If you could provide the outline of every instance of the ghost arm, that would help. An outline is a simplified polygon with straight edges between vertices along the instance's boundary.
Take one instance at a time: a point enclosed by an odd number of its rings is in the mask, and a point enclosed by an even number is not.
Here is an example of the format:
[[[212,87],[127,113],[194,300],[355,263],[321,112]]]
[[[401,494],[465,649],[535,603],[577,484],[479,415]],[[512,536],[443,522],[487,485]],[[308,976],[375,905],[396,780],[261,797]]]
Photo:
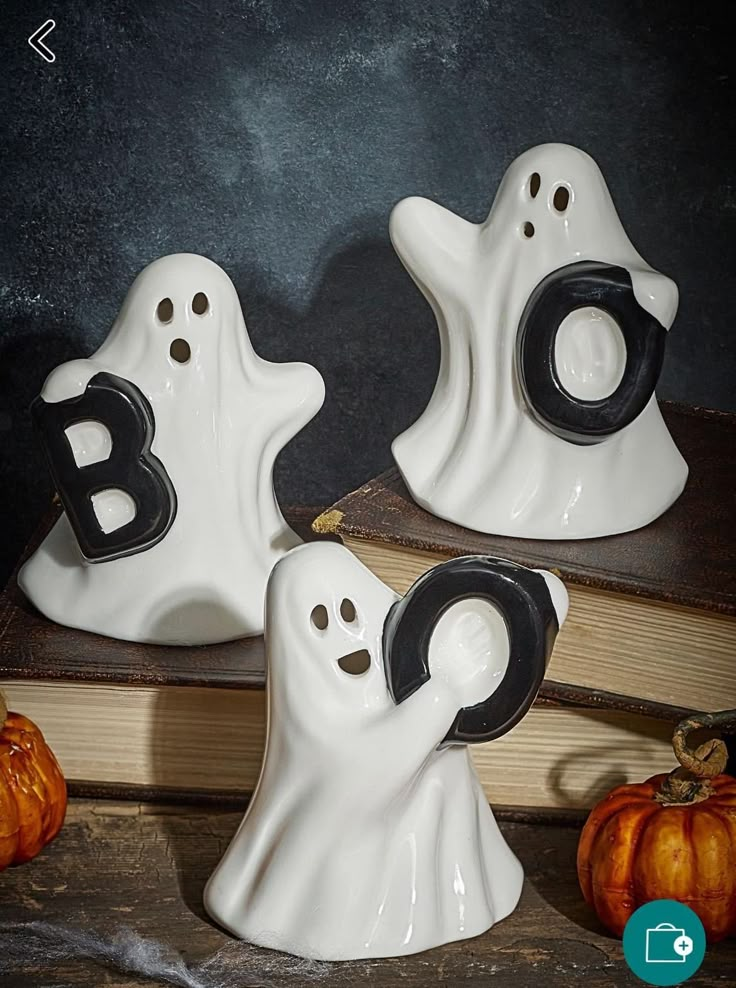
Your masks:
[[[372,764],[380,765],[382,776],[390,773],[398,783],[403,783],[419,770],[428,757],[441,743],[456,717],[458,709],[452,694],[441,683],[429,680],[407,699],[393,708],[373,726],[374,736],[366,749],[371,753]],[[386,758],[374,759],[376,750],[384,750]]]
[[[245,429],[241,451],[241,477],[239,487],[243,515],[249,514],[254,502],[257,506],[260,530],[268,533],[272,543],[287,549],[300,542],[284,521],[276,499],[273,486],[273,469],[276,458],[282,449],[314,416],[324,401],[325,389],[322,377],[313,366],[303,363],[277,364],[258,359],[252,386],[259,391],[258,405],[248,405],[242,419]],[[273,562],[269,549],[263,561],[269,569]]]
[[[322,406],[325,396],[325,386],[321,375],[314,367],[307,363],[295,362],[281,364],[259,361],[261,374],[274,410],[274,427],[277,431],[281,446],[287,442],[312,419]]]
[[[474,258],[479,228],[430,200],[418,197],[410,197],[399,202],[392,211],[389,226],[390,239],[402,262],[434,308],[437,296],[454,296],[461,292]]]
[[[664,275],[651,269],[643,269],[633,268],[631,272],[632,287],[638,303],[647,311],[656,318],[665,329],[669,329],[674,321],[678,306],[679,296],[677,287],[673,281]]]
[[[510,654],[509,636],[504,619],[499,611],[481,598],[464,598],[448,608],[433,628],[428,648],[429,679],[390,713],[387,729],[393,739],[388,742],[405,755],[401,768],[418,768],[429,753],[441,743],[461,709],[474,706],[492,695],[504,679]],[[552,589],[566,596],[562,583],[548,573],[554,583]]]
[[[45,380],[41,393],[41,398],[48,403],[56,403],[76,397],[84,393],[90,381],[102,369],[93,359],[77,359],[61,365],[54,369]]]

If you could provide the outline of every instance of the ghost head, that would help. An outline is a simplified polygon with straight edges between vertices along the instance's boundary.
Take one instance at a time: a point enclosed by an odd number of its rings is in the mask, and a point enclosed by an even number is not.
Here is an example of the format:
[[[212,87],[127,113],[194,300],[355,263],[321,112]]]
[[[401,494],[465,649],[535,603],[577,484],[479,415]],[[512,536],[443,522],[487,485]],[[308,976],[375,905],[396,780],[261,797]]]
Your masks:
[[[326,542],[297,547],[277,563],[269,582],[266,605],[269,729],[260,782],[240,828],[204,892],[209,915],[236,935],[261,945],[305,956],[332,960],[399,955],[478,934],[513,911],[524,875],[499,832],[464,745],[447,739],[462,708],[484,707],[519,681],[532,682],[536,674],[535,657],[525,652],[524,644],[537,645],[518,633],[530,615],[544,635],[547,660],[555,632],[566,616],[566,590],[553,574],[532,572],[503,561],[470,557],[439,566],[420,579],[403,600],[362,566],[344,547]],[[399,698],[392,695],[397,666],[416,661],[403,642],[421,641],[420,684]],[[488,605],[494,588],[517,581],[514,614]],[[471,582],[484,574],[489,578],[479,598],[473,598]]]
[[[21,587],[42,612],[60,622],[117,637],[164,643],[205,643],[261,633],[265,582],[275,560],[299,541],[285,523],[275,499],[272,481],[273,463],[282,446],[318,411],[325,393],[320,375],[307,364],[272,364],[258,357],[251,346],[235,289],[226,274],[210,260],[194,255],[176,255],[155,261],[137,277],[106,340],[92,357],[62,365],[49,376],[35,407],[65,512],[45,542],[20,573]],[[149,515],[164,520],[145,529]]]
[[[133,376],[149,367],[153,379],[169,387],[192,388],[203,378],[218,377],[221,385],[228,381],[241,384],[257,361],[246,330],[237,294],[231,281],[222,269],[206,258],[188,253],[163,257],[153,262],[138,275],[126,297],[119,315],[109,335],[95,356]]]
[[[441,364],[434,392],[422,416],[393,443],[394,456],[413,497],[439,516],[487,533],[540,538],[583,538],[629,530],[650,522],[673,502],[683,488],[688,471],[662,420],[653,391],[660,368],[665,337],[677,310],[677,289],[671,281],[649,267],[633,247],[620,222],[599,168],[587,154],[572,147],[552,144],[535,148],[518,157],[504,176],[486,222],[473,225],[428,200],[413,198],[398,203],[391,217],[390,234],[399,256],[433,308],[441,336]]]
[[[387,691],[382,662],[381,641],[385,614],[399,597],[341,547],[326,542],[289,552],[274,570],[269,582],[266,630],[272,703],[279,709],[279,722],[288,723],[288,729],[309,736],[314,730],[319,738],[335,731],[335,738],[351,734],[359,726],[394,706]]]

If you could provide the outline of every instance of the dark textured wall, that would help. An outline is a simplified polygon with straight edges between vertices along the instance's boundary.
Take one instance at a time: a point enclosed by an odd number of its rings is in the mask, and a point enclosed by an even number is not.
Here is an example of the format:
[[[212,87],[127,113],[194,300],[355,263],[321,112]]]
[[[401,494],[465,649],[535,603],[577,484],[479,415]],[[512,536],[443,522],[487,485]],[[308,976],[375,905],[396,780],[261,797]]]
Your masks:
[[[101,343],[136,272],[158,255],[183,250],[207,254],[227,270],[237,286],[255,347],[265,358],[311,360],[326,377],[328,396],[321,416],[287,448],[279,463],[278,488],[283,501],[327,502],[390,463],[389,440],[420,412],[431,390],[439,357],[432,315],[393,255],[386,232],[391,205],[409,193],[430,196],[472,220],[485,216],[505,166],[529,145],[555,139],[580,145],[599,161],[632,240],[650,263],[673,277],[681,287],[681,307],[671,338],[659,394],[712,407],[735,408],[736,165],[731,46],[718,4],[684,2],[472,0],[397,0],[281,3],[268,0],[43,1],[7,1],[3,14],[2,162],[0,270],[0,430],[3,531],[0,570],[4,574],[51,492],[28,419],[27,407],[50,368]],[[59,23],[48,42],[58,59],[49,66],[24,41],[50,15]]]

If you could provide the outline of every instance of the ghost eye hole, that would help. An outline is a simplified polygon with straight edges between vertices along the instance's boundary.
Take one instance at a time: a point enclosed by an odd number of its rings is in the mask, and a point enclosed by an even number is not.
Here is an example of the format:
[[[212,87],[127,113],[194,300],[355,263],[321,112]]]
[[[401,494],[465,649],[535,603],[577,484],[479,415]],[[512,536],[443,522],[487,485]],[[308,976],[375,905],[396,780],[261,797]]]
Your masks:
[[[530,177],[528,185],[529,191],[530,198],[536,198],[541,186],[541,178],[539,172],[534,172]]]
[[[558,213],[564,213],[569,205],[570,199],[570,192],[568,188],[562,185],[558,186],[553,195],[553,206]]]
[[[317,630],[324,631],[328,626],[329,621],[328,614],[326,607],[320,604],[314,607],[311,613],[310,619],[313,625]]]
[[[207,295],[202,292],[197,292],[192,299],[192,309],[195,314],[202,315],[206,313],[209,307],[209,301]]]
[[[343,620],[347,623],[352,623],[356,621],[357,617],[356,609],[354,603],[348,598],[344,598],[341,603],[340,608],[340,614]]]
[[[159,301],[156,311],[157,319],[162,323],[167,323],[171,321],[173,317],[173,301],[167,297]]]

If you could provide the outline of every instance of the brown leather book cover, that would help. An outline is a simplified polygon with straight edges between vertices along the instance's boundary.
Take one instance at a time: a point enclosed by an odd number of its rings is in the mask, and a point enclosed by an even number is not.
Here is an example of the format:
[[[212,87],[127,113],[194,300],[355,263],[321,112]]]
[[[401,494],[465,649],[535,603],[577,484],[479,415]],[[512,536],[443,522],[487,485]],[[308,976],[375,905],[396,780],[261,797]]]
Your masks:
[[[621,535],[578,541],[538,541],[480,534],[435,517],[413,502],[396,468],[392,468],[342,499],[314,522],[315,531],[427,551],[448,557],[479,553],[506,557],[528,566],[554,568],[566,580],[574,584],[728,614],[736,615],[736,415],[662,402],[663,415],[691,471],[683,494],[665,514],[643,529]]]

